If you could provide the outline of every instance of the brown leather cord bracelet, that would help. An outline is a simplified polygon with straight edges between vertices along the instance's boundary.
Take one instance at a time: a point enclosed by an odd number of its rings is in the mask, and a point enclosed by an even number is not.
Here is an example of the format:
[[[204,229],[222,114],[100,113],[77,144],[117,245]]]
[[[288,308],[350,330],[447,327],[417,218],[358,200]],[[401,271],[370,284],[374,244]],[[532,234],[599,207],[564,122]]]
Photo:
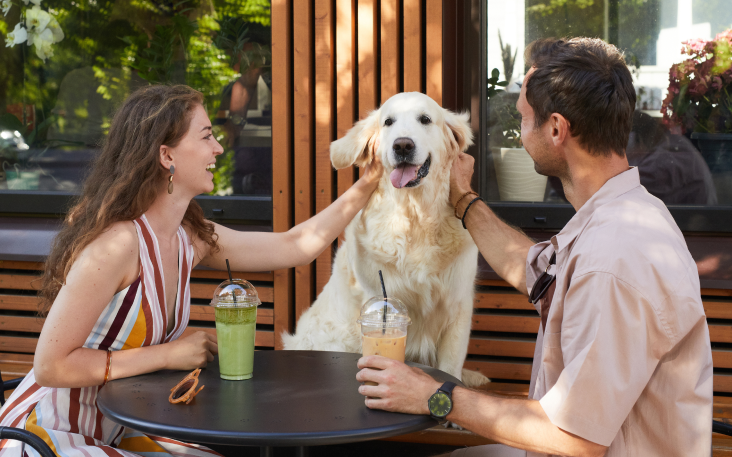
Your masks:
[[[106,385],[109,379],[109,375],[111,370],[111,362],[112,350],[108,348],[107,353],[107,360],[105,374],[104,380],[102,386]]]
[[[465,217],[470,207],[478,200],[485,201],[480,197],[476,197],[476,198],[470,201],[465,210],[461,219],[462,225],[464,229],[468,229],[467,228],[465,224]]]
[[[456,203],[454,207],[454,214],[456,218],[461,219],[461,218],[457,213],[457,209],[462,199],[469,195],[473,195],[478,196],[477,192],[471,190],[471,191],[466,192],[463,194],[461,196]]]

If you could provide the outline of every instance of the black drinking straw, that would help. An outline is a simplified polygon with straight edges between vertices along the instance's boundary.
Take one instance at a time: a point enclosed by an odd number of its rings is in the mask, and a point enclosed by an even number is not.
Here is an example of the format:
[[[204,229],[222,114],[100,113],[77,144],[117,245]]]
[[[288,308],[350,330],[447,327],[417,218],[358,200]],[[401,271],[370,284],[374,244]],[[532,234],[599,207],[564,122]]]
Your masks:
[[[230,281],[231,284],[233,284],[233,281],[230,266],[228,258],[227,257],[226,262],[228,274]],[[236,303],[236,299],[234,290],[232,290],[232,296],[234,303],[235,305]]]
[[[385,288],[382,272],[383,271],[379,270],[379,275],[383,294],[384,298],[383,321],[382,335],[386,334],[385,333],[386,325],[387,301],[387,294]]]

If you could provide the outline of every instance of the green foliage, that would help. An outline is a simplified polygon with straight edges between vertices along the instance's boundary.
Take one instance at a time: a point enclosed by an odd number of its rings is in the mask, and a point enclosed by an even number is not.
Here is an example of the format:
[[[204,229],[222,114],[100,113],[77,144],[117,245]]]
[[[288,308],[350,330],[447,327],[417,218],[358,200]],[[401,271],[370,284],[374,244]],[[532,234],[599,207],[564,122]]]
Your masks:
[[[191,38],[197,29],[197,24],[182,14],[176,14],[170,18],[170,25],[157,25],[153,36],[149,38],[143,34],[136,37],[125,37],[121,39],[136,50],[133,59],[128,63],[129,67],[136,70],[138,75],[153,84],[185,83],[184,73],[187,57],[187,48]]]
[[[502,89],[509,85],[509,81],[499,81],[500,77],[500,73],[498,69],[493,69],[491,73],[491,77],[487,79],[488,119],[487,126],[489,133],[489,137],[490,147],[495,147],[516,148],[521,147],[521,119],[515,105],[519,94],[509,93]]]

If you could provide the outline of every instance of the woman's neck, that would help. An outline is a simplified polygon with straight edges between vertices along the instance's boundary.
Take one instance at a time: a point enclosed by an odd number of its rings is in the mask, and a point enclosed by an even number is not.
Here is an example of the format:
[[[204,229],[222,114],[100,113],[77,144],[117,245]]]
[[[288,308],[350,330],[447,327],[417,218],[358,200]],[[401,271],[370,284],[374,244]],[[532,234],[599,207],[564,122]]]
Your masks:
[[[165,193],[160,193],[151,206],[145,213],[147,218],[160,242],[166,241],[170,242],[176,238],[178,229],[181,224],[191,199],[173,194],[168,194],[166,189]]]

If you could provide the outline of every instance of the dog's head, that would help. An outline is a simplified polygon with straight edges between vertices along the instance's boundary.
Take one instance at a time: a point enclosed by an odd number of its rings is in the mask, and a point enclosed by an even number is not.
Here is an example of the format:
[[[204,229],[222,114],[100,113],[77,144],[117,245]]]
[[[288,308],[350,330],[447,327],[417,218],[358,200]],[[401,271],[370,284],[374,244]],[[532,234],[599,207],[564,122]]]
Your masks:
[[[375,154],[379,155],[394,187],[400,189],[420,186],[428,177],[431,169],[448,170],[457,154],[472,145],[472,133],[468,121],[469,117],[468,113],[457,114],[443,108],[426,95],[416,92],[396,94],[348,131],[345,136],[331,144],[330,153],[332,164],[337,169],[355,165],[362,167],[370,163]]]

